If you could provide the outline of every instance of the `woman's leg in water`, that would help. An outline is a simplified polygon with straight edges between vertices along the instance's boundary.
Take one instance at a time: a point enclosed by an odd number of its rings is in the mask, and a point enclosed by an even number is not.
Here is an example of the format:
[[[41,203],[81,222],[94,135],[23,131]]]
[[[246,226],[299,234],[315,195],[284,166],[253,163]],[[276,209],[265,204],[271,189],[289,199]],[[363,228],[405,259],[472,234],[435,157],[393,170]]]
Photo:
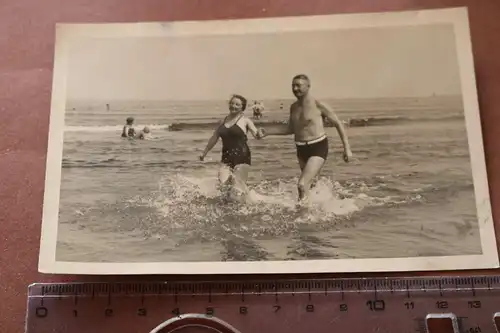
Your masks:
[[[247,182],[250,165],[246,164],[239,164],[234,168],[233,175],[234,179],[233,186],[236,190],[245,194],[248,192]]]
[[[224,164],[221,164],[218,174],[219,186],[222,187],[229,185],[232,179],[232,172],[229,166]]]
[[[238,164],[234,169],[232,176],[232,180],[227,192],[228,198],[233,202],[245,202],[247,199],[248,190],[246,182],[248,177],[249,165],[245,164]]]
[[[246,183],[248,178],[249,166],[248,164],[237,164],[233,170],[226,165],[222,164],[219,170],[218,178],[219,180],[219,190],[223,192],[227,195],[234,198],[239,197],[248,193],[248,188]]]

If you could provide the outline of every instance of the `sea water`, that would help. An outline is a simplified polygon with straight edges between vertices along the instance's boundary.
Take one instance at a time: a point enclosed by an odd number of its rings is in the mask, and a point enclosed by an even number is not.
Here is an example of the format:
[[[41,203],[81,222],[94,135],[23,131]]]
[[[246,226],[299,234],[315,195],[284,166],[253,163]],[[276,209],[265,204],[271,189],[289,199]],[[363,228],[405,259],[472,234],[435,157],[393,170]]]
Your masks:
[[[246,202],[228,202],[217,188],[217,175],[221,152],[220,140],[202,163],[198,158],[217,124],[227,113],[227,102],[148,102],[134,101],[110,103],[109,111],[103,103],[84,103],[68,105],[65,128],[57,254],[57,260],[95,262],[209,261],[281,260],[433,256],[481,253],[467,137],[460,97],[436,97],[423,99],[329,101],[346,124],[354,159],[350,164],[343,161],[341,142],[335,129],[328,126],[330,152],[317,184],[312,190],[310,208],[296,209],[299,169],[292,136],[270,136],[260,140],[248,137],[253,159],[249,177],[250,192]],[[267,101],[263,119],[255,122],[257,126],[269,126],[287,119],[290,101]],[[127,116],[135,116],[138,131],[145,125],[151,126],[153,139],[144,141],[119,138],[122,127]]]

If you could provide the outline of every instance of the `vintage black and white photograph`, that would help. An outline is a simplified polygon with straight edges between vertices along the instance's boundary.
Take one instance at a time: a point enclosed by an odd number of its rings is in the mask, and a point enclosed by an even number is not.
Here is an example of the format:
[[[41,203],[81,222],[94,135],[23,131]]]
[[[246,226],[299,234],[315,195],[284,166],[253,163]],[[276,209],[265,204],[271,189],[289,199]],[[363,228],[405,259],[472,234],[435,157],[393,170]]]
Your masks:
[[[61,24],[57,28],[44,212],[39,270],[52,273],[133,274],[168,273],[280,273],[432,270],[498,267],[498,261],[491,214],[470,35],[466,8],[421,11],[168,23]]]

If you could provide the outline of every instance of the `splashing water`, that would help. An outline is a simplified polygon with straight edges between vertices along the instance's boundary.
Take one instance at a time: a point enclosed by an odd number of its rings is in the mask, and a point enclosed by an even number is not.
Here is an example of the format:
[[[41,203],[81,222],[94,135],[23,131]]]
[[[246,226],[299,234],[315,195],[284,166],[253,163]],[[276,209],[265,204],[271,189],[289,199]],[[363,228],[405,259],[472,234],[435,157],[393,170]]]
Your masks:
[[[148,196],[134,199],[130,203],[134,205],[147,206],[155,212],[156,217],[148,220],[147,232],[156,238],[173,237],[182,239],[182,243],[191,242],[223,240],[229,237],[244,239],[251,237],[267,238],[296,233],[306,230],[327,230],[341,226],[349,227],[349,219],[352,214],[358,213],[367,208],[398,202],[395,198],[386,196],[378,197],[370,195],[378,186],[368,186],[362,182],[346,184],[342,185],[327,178],[320,178],[311,191],[309,204],[305,207],[296,208],[297,201],[296,178],[265,181],[249,185],[249,191],[243,200],[229,200],[219,189],[216,178],[203,176],[198,177],[178,174],[163,178],[157,191]]]

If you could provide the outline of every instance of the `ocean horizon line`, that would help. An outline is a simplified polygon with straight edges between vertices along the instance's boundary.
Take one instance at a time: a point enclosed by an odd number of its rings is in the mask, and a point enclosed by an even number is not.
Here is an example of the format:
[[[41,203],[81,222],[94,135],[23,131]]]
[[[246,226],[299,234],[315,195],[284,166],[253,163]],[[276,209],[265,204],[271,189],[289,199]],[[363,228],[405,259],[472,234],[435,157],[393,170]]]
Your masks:
[[[343,124],[349,127],[359,127],[382,126],[412,122],[439,121],[446,121],[459,120],[463,119],[463,115],[452,114],[436,118],[421,117],[417,118],[401,116],[402,115],[388,116],[358,117],[349,118],[342,120]],[[185,121],[164,123],[148,124],[136,124],[137,127],[148,126],[152,130],[180,131],[189,130],[204,130],[215,127],[219,122],[211,120],[204,122],[193,122]],[[113,125],[65,125],[64,131],[69,132],[77,132],[81,131],[88,132],[115,131],[121,131],[124,124],[115,124]],[[287,120],[254,120],[255,126],[266,127],[270,127],[287,123]],[[334,126],[325,120],[325,127],[331,127]]]
[[[154,99],[150,98],[146,99],[137,98],[109,99],[67,99],[65,103],[105,103],[118,102],[122,103],[129,102],[153,102],[178,103],[201,102],[218,102],[227,100],[231,97],[229,94],[227,97],[210,99]],[[376,96],[354,97],[336,97],[314,96],[314,98],[328,100],[346,101],[369,100],[399,100],[418,99],[462,98],[462,93],[456,94],[446,94],[426,95],[404,96]],[[295,100],[294,96],[290,97],[255,97],[249,98],[243,94],[250,102],[255,100],[260,101],[284,101]]]

